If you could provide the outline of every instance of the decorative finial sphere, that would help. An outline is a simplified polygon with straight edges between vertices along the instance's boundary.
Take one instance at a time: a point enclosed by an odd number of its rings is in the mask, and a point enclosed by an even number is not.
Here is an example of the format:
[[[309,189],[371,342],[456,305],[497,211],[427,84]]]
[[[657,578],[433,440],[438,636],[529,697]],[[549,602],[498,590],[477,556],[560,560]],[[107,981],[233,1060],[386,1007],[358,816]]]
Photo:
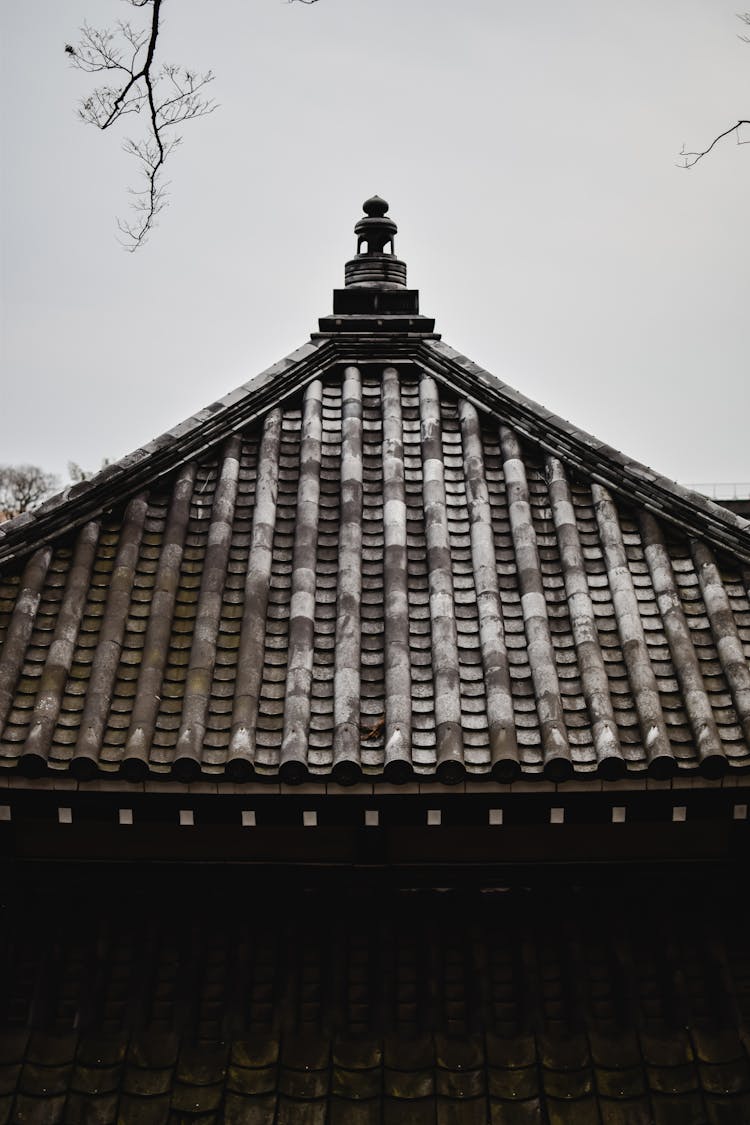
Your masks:
[[[363,210],[365,214],[371,217],[381,217],[385,215],[389,208],[388,202],[377,195],[374,195],[365,201],[363,205]]]

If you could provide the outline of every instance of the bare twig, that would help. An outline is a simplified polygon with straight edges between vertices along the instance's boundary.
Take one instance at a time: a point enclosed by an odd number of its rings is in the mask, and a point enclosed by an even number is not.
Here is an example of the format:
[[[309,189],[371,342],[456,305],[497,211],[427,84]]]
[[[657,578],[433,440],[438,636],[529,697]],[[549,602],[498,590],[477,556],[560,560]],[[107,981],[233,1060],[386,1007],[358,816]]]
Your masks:
[[[78,46],[66,45],[65,50],[73,66],[89,74],[106,73],[111,78],[80,102],[79,116],[85,122],[105,131],[126,116],[143,112],[147,120],[147,136],[141,140],[125,139],[124,149],[138,160],[146,185],[140,189],[130,189],[137,218],[133,221],[117,220],[125,248],[133,252],[144,243],[166,201],[167,186],[163,181],[163,168],[167,158],[182,139],[167,131],[187,121],[212,113],[216,104],[205,96],[204,89],[214,78],[210,71],[200,74],[188,68],[169,64],[156,68],[154,62],[164,0],[124,0],[135,8],[152,7],[150,28],[136,29],[127,21],[118,21],[114,30],[98,30],[84,23]]]
[[[174,127],[214,111],[216,104],[205,96],[205,87],[214,79],[211,71],[200,74],[188,68],[169,64],[156,68],[154,62],[164,0],[123,0],[135,9],[151,7],[151,24],[147,29],[134,28],[127,20],[118,21],[113,29],[99,30],[84,23],[78,45],[67,44],[64,49],[72,65],[88,74],[108,74],[108,80],[80,102],[79,113],[81,120],[105,131],[126,116],[143,113],[147,121],[147,136],[138,140],[126,138],[123,148],[138,161],[145,184],[141,189],[129,189],[136,217],[134,221],[117,220],[126,250],[134,251],[144,243],[166,201],[168,185],[163,182],[163,170],[167,157],[181,141],[181,136],[168,133]],[[314,4],[319,0],[286,0],[290,3]]]
[[[710,153],[715,146],[722,140],[733,133],[736,134],[736,143],[739,145],[750,143],[750,136],[746,139],[742,139],[739,131],[744,126],[750,126],[750,119],[740,119],[735,124],[716,136],[710,144],[703,151],[687,151],[683,145],[680,155],[682,162],[680,166],[684,168],[691,168],[701,159]]]
[[[706,148],[700,151],[687,151],[684,145],[679,154],[680,158],[679,166],[687,169],[691,168],[711,152],[716,145],[731,134],[735,134],[736,144],[741,145],[750,143],[750,137],[743,139],[740,132],[744,126],[750,126],[750,118],[741,119],[717,135]],[[738,13],[737,14],[742,23],[750,28],[750,12]],[[742,34],[738,37],[746,43],[750,43],[750,36]]]

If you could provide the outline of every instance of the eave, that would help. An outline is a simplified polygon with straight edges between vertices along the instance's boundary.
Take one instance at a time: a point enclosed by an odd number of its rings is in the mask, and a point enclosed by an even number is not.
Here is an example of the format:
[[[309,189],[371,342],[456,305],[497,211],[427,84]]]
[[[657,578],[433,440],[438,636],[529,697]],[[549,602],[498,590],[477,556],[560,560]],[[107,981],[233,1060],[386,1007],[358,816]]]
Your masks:
[[[634,781],[577,783],[468,783],[456,791],[436,783],[403,786],[261,785],[89,782],[9,779],[0,796],[0,839],[5,858],[17,864],[32,861],[77,862],[93,861],[218,862],[261,867],[283,863],[303,871],[354,865],[376,878],[378,870],[396,882],[459,884],[464,876],[492,885],[564,869],[578,878],[594,878],[603,865],[618,865],[628,871],[648,863],[741,865],[750,858],[750,786],[726,777],[723,782]]]

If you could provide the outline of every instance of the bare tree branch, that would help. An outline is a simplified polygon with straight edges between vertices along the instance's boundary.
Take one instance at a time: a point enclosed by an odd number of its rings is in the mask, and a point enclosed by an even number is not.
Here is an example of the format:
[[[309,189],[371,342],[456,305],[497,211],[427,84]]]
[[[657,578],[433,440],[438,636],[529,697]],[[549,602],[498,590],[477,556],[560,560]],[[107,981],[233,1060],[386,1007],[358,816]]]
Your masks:
[[[89,74],[106,73],[110,78],[80,102],[79,116],[85,122],[105,131],[127,115],[143,113],[147,120],[147,135],[140,139],[126,138],[123,149],[137,159],[146,184],[141,188],[129,189],[136,217],[134,221],[117,220],[126,250],[134,251],[144,243],[166,201],[168,185],[163,182],[163,170],[167,157],[181,141],[181,137],[169,134],[169,129],[214,111],[216,104],[204,95],[205,88],[214,78],[210,71],[200,74],[186,67],[167,64],[155,67],[155,55],[164,0],[123,0],[135,8],[152,7],[150,28],[136,29],[127,21],[118,21],[114,30],[100,30],[84,24],[78,46],[66,45],[65,50],[73,66]]]
[[[750,126],[750,119],[740,119],[735,124],[716,136],[710,144],[703,151],[687,151],[683,145],[680,155],[682,162],[680,166],[684,168],[691,168],[701,159],[710,153],[715,146],[726,137],[733,133],[736,134],[736,144],[741,145],[750,143],[750,136],[746,139],[742,139],[739,131],[744,126]]]
[[[78,112],[81,120],[105,131],[125,117],[142,113],[147,121],[147,134],[139,139],[125,138],[124,151],[136,158],[145,186],[129,189],[136,217],[134,221],[117,220],[125,249],[133,251],[143,245],[167,199],[167,185],[163,180],[163,169],[168,156],[182,140],[181,136],[168,133],[173,127],[214,112],[217,104],[205,95],[205,87],[215,78],[211,71],[200,74],[189,68],[172,64],[154,65],[164,0],[123,0],[133,8],[142,9],[151,6],[151,24],[147,29],[136,28],[127,20],[117,21],[114,29],[96,29],[85,23],[80,30],[81,38],[77,45],[66,44],[65,49],[71,65],[87,74],[107,74],[107,80],[81,101]],[[290,3],[314,4],[319,0],[286,0]]]
[[[717,135],[705,149],[698,151],[689,151],[683,146],[679,154],[680,160],[679,166],[686,169],[694,167],[701,159],[709,154],[717,144],[734,133],[737,145],[742,145],[750,143],[750,136],[743,139],[741,132],[742,128],[750,125],[750,118],[741,118],[734,124]],[[750,12],[736,14],[745,26],[750,27]],[[741,33],[738,37],[745,43],[750,43],[750,36]]]

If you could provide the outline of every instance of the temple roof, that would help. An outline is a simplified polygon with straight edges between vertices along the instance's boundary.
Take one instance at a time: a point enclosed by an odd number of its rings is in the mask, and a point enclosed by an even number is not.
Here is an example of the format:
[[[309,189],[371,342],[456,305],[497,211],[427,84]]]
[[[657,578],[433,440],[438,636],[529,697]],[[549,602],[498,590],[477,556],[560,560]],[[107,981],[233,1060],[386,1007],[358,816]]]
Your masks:
[[[393,253],[394,226],[384,201],[373,196],[357,226],[358,252],[312,340],[252,381],[93,478],[0,528],[0,762],[27,774],[71,771],[75,777],[175,778],[379,780],[548,777],[553,780],[702,773],[712,778],[750,766],[750,537],[748,521],[661,477],[533,403],[441,342],[406,282],[406,267]]]

